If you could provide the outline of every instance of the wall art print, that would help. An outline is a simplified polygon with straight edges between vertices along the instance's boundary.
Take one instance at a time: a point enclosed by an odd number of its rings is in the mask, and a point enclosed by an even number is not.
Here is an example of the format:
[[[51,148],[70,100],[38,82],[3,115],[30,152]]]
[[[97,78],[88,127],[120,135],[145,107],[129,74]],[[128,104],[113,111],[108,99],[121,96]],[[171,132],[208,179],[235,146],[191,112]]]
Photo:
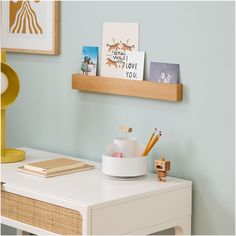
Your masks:
[[[28,0],[11,0],[9,1],[3,1],[1,5],[2,33],[2,48],[4,48],[8,51],[28,53],[49,54],[55,55],[59,53],[59,36],[60,18],[59,14],[60,12],[60,1]]]

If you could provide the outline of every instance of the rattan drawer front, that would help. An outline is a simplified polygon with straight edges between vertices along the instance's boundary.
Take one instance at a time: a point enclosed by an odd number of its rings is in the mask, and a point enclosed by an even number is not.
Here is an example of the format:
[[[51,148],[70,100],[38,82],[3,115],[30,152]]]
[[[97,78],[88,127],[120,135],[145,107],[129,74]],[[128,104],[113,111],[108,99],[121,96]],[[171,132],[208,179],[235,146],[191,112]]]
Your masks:
[[[44,202],[26,197],[11,193],[3,191],[1,191],[1,212],[2,216],[24,223],[47,230],[48,231],[64,235],[82,235],[82,218],[79,212],[74,210],[69,209],[58,206]]]

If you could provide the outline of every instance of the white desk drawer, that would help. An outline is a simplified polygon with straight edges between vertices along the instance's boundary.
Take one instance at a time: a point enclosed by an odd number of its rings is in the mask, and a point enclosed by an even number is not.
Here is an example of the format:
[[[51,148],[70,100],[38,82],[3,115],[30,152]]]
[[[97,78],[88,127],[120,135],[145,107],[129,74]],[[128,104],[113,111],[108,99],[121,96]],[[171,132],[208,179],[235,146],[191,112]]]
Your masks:
[[[153,195],[138,199],[125,202],[120,204],[108,206],[103,208],[94,209],[92,212],[92,234],[126,234],[131,233],[140,229],[154,225],[160,224],[168,221],[187,216],[191,215],[191,187],[171,191],[160,194]]]

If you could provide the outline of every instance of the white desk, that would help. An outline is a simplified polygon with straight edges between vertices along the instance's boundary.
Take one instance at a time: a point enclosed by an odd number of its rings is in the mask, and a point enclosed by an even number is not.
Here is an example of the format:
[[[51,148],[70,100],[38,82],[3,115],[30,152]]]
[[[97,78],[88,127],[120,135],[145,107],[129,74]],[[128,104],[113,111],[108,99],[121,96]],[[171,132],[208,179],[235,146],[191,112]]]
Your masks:
[[[42,178],[18,172],[16,168],[26,162],[38,161],[52,158],[59,155],[55,154],[23,147],[27,154],[25,162],[9,164],[2,164],[2,176],[1,181],[4,182],[3,189],[4,193],[11,193],[17,196],[22,196],[58,206],[74,210],[82,216],[81,231],[83,235],[90,234],[148,234],[174,227],[176,234],[191,234],[191,181],[184,180],[168,177],[166,182],[157,182],[155,174],[149,174],[143,179],[132,181],[118,181],[109,179],[101,173],[101,163],[86,161],[95,165],[96,169],[50,178]],[[1,217],[2,223],[25,231],[40,235],[45,234],[55,234],[55,232],[50,232],[45,226],[41,228],[29,223],[23,223],[19,220],[10,219],[3,214]]]

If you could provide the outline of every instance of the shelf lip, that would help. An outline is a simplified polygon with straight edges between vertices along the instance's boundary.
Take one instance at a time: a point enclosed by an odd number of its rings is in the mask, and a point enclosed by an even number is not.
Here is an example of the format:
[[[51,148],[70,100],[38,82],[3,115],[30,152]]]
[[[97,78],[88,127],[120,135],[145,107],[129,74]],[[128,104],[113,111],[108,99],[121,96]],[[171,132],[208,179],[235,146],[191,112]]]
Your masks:
[[[100,93],[111,94],[126,96],[138,97],[150,99],[155,99],[162,100],[173,101],[177,102],[182,100],[182,94],[183,86],[181,83],[175,84],[167,84],[154,82],[150,81],[146,81],[130,80],[118,78],[111,78],[99,76],[88,76],[77,74],[72,74],[72,89],[76,89],[81,91],[90,92]]]

